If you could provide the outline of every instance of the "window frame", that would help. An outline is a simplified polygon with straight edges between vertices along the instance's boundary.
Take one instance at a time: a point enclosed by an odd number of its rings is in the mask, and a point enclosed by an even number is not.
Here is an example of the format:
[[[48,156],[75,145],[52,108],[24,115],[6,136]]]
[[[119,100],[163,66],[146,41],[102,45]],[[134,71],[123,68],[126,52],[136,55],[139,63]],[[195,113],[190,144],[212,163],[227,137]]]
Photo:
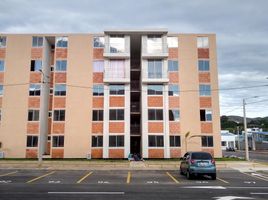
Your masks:
[[[197,39],[197,48],[209,48],[209,40],[208,36],[198,36]]]
[[[66,113],[64,109],[55,109],[57,110],[53,110],[53,121],[56,122],[64,122],[65,120]],[[64,116],[61,115],[64,114]]]
[[[103,121],[103,110],[93,110],[92,113],[92,121],[94,122]],[[96,117],[93,116],[97,115],[96,116]]]
[[[93,91],[92,95],[95,96],[104,96],[104,85],[102,84],[93,84],[92,93]]]
[[[214,147],[214,145],[213,136],[201,136],[201,146],[204,147]]]
[[[43,37],[37,36],[33,36],[32,39],[32,47],[34,48],[43,47],[43,43],[44,41]]]
[[[29,109],[28,112],[28,122],[38,122],[40,119],[40,110],[36,109]]]
[[[55,44],[56,48],[68,48],[68,36],[60,36],[56,37],[56,39]],[[66,43],[66,47],[65,45]]]
[[[123,84],[110,84],[109,87],[109,95],[112,96],[120,96],[118,95],[124,96],[125,94],[125,85]],[[116,90],[112,90],[113,86],[115,89]],[[121,91],[120,89],[121,87]],[[117,87],[119,88],[116,88]]]
[[[7,42],[7,37],[5,36],[0,36],[0,48],[6,48]]]
[[[0,72],[4,72],[5,70],[5,61],[1,59],[0,62]]]
[[[31,65],[30,70],[32,72],[40,72],[41,69],[42,71],[42,63],[43,65],[42,60],[36,59],[34,59],[32,60],[31,61],[30,67]]]
[[[124,136],[125,135],[109,135],[109,147],[116,148],[120,147],[121,148],[125,147]],[[115,141],[112,141],[113,138]]]
[[[179,44],[179,38],[175,36],[167,36],[167,44],[168,48],[178,48]],[[176,42],[172,41],[172,40],[176,40]],[[174,44],[175,43],[175,46]]]
[[[103,136],[101,135],[92,135],[91,140],[92,141],[91,146],[92,147],[94,148],[103,147]]]
[[[4,92],[4,88],[3,84],[0,84],[0,96],[3,96]]]
[[[93,39],[93,48],[104,48],[105,46],[105,37],[103,36],[94,36]],[[102,44],[102,45],[95,46],[95,44]],[[96,41],[97,37],[99,40],[100,41]],[[103,44],[102,43],[101,39],[102,41],[103,39]]]
[[[56,135],[52,136],[52,147],[57,148],[63,148],[64,146],[64,141],[65,143],[64,139],[65,139],[63,135],[57,135],[55,136]]]
[[[148,147],[151,148],[160,148],[164,147],[164,136],[162,135],[148,135]]]
[[[56,69],[53,71],[58,72],[66,72],[67,70],[67,60],[65,59],[66,60],[62,59],[64,60],[56,60],[55,66],[56,65],[54,69]]]
[[[148,84],[147,87],[147,95],[150,96],[159,96],[163,95],[164,86],[161,84]],[[155,90],[151,89],[151,91],[149,87],[155,88],[160,87],[161,87],[161,90],[153,89]]]
[[[66,84],[60,83],[56,83],[54,86],[54,96],[66,96]],[[57,90],[57,87],[62,87],[65,89],[63,90]]]
[[[180,90],[179,85],[175,84],[169,84],[168,87],[168,96],[179,96],[180,94]],[[171,88],[175,88],[173,87],[177,87],[177,90],[171,90]]]
[[[147,75],[149,79],[159,79],[163,78],[163,64],[164,66],[163,60],[159,59],[148,59],[147,62]],[[160,71],[158,72],[157,68],[160,67],[157,64],[161,63],[161,74],[159,73]],[[151,70],[149,69],[154,68]]]
[[[207,60],[203,59],[199,59],[198,62],[198,68],[199,72],[209,72],[210,70],[210,62],[207,58]]]
[[[41,94],[41,84],[35,83],[31,83],[29,86],[29,96],[40,96]]]
[[[170,135],[170,147],[181,147],[181,137],[178,135]]]
[[[211,85],[209,84],[199,84],[199,96],[202,97],[211,96]]]
[[[36,135],[27,135],[26,142],[26,147],[29,148],[33,148],[38,147],[38,141],[39,137]]]
[[[203,122],[212,122],[213,119],[211,118],[213,117],[212,114],[212,110],[208,109],[200,109],[200,121]]]
[[[109,121],[124,121],[125,117],[125,111],[122,107],[121,109],[117,108],[119,109],[109,109]],[[111,119],[111,116],[114,114],[115,115],[115,119]],[[123,113],[123,120],[120,115],[122,115]],[[120,114],[119,112],[121,112],[122,111],[124,112]],[[111,112],[115,112],[115,113],[111,113]]]
[[[169,112],[169,121],[172,122],[179,122],[180,120],[180,110],[178,109],[170,109]],[[172,118],[173,116],[173,120]]]
[[[104,60],[94,60],[93,63],[93,73],[104,73]]]
[[[163,109],[159,108],[161,109],[153,108],[149,108],[148,111],[148,121],[163,121]],[[161,114],[162,116],[159,118],[158,118]],[[153,118],[150,118],[150,116],[153,116]],[[159,112],[161,113],[156,113]]]
[[[177,60],[168,60],[168,72],[178,72],[179,70],[179,61]],[[178,63],[176,65],[173,63]]]

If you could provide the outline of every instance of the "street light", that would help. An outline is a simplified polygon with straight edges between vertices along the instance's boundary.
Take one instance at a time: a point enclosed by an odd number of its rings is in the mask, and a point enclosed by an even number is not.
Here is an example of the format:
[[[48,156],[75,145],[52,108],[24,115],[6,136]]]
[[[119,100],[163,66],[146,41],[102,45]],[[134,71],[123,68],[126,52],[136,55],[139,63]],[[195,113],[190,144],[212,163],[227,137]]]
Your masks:
[[[248,162],[249,158],[248,143],[247,131],[247,127],[246,112],[246,106],[245,108],[246,104],[246,99],[257,98],[259,97],[257,96],[252,96],[254,97],[244,98],[243,99],[243,109],[244,125],[245,141],[245,158]]]

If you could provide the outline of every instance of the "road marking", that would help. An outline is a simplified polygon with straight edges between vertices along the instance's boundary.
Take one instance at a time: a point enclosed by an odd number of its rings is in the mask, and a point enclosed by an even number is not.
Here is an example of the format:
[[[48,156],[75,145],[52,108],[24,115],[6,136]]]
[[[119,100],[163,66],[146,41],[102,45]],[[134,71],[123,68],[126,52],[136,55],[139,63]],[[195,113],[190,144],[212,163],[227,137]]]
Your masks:
[[[93,173],[94,172],[90,172],[88,173],[75,183],[79,184],[80,183]]]
[[[48,194],[86,194],[101,195],[123,195],[126,193],[124,192],[48,192]]]
[[[0,180],[0,183],[6,183],[4,184],[8,183],[11,183],[13,181],[9,180]]]
[[[28,181],[25,183],[31,183],[37,180],[41,179],[54,173],[56,172],[54,171],[48,173],[35,178]]]
[[[179,181],[173,176],[168,172],[165,173],[176,183],[179,183]]]
[[[10,172],[5,174],[1,174],[0,177],[1,177],[14,174],[18,172],[19,171],[13,171],[15,172]]]
[[[249,193],[251,194],[264,195],[268,195],[268,193]]]
[[[148,181],[145,183],[150,184],[159,184],[159,182],[157,181]]]
[[[98,184],[109,184],[109,181],[98,181]]]
[[[241,173],[251,177],[255,178],[266,181],[268,182],[268,180],[260,177],[251,175],[243,172],[239,172]]]
[[[131,172],[128,172],[127,179],[126,183],[129,184],[131,179]]]
[[[236,189],[268,189],[268,187],[261,187],[255,186],[257,187],[227,187],[225,188]]]
[[[181,188],[195,189],[226,189],[226,187],[220,186],[185,186],[187,187],[183,187]]]
[[[255,199],[250,197],[246,197],[232,196],[223,196],[221,197],[213,197],[214,199],[221,200],[228,200],[243,199]]]
[[[229,184],[229,182],[217,177],[217,180],[221,181],[227,184]]]

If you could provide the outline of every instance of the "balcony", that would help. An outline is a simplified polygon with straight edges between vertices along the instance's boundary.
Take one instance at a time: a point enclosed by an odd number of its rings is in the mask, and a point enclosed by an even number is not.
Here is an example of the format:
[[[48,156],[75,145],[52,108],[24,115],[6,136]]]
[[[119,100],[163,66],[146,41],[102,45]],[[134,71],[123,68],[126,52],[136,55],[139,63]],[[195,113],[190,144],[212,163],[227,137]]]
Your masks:
[[[147,58],[167,58],[168,56],[168,46],[166,40],[166,36],[160,37],[151,38],[148,36],[142,36],[142,57],[146,59]]]
[[[125,59],[130,58],[130,37],[128,36],[114,36],[110,35],[112,36],[106,36],[105,39],[104,57],[106,57],[112,59]]]
[[[103,79],[104,83],[129,83],[130,81],[130,61],[128,60],[105,60],[104,67],[104,77]]]

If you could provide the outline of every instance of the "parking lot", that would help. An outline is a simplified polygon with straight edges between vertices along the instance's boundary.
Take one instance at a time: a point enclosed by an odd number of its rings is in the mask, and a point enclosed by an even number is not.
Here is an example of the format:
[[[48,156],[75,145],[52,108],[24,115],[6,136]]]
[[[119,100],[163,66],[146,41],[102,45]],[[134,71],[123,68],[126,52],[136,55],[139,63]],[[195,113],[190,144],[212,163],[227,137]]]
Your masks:
[[[179,196],[183,199],[216,199],[213,197],[229,196],[236,196],[257,199],[268,199],[268,174],[265,172],[244,173],[233,170],[225,170],[217,172],[217,180],[212,180],[208,177],[200,177],[193,180],[189,180],[184,176],[180,175],[178,171],[151,171],[147,170],[135,171],[137,170],[129,171],[116,170],[106,171],[60,170],[53,171],[47,170],[2,170],[0,172],[0,199],[54,199],[60,197],[63,199],[77,199],[78,195],[80,199],[87,199],[91,197],[95,199],[134,199],[138,197],[149,199],[162,199],[165,197],[170,197],[167,199],[175,199]]]

